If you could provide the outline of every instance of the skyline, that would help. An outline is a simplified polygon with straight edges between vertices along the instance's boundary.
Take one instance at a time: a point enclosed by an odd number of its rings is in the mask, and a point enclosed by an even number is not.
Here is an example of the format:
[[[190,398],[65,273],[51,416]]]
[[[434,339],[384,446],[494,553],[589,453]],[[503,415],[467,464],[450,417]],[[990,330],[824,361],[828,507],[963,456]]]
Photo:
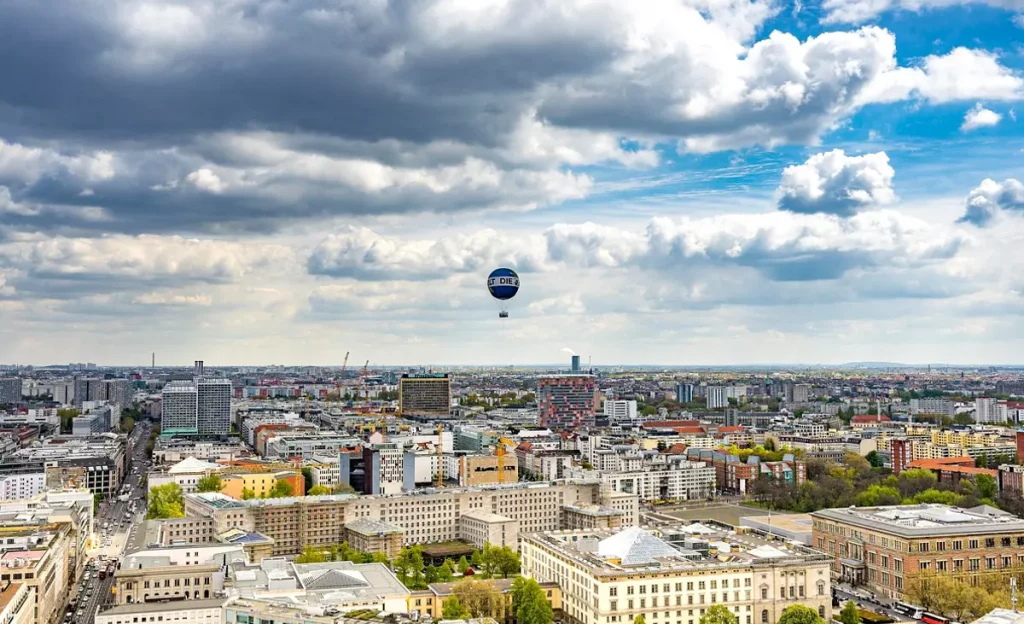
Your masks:
[[[36,364],[70,361],[147,364],[153,350],[168,360],[339,365],[345,352],[380,365],[520,365],[558,360],[561,347],[621,365],[744,366],[875,361],[1015,365],[1024,349],[1020,248],[1024,248],[1024,133],[1014,108],[1024,97],[1024,18],[993,0],[868,2],[840,0],[791,4],[754,0],[658,0],[638,5],[598,0],[534,2],[259,2],[255,0],[69,3],[51,11],[27,0],[0,3],[0,66],[8,78],[0,88],[0,360]],[[507,319],[500,320],[485,287],[488,273],[506,265],[523,280]],[[30,63],[21,50],[39,50]]]

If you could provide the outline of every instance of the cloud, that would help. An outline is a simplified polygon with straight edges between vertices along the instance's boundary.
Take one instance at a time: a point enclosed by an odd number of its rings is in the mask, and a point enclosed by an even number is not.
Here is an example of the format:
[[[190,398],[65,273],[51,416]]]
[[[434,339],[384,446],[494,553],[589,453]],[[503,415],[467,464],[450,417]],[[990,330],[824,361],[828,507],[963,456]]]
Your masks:
[[[1004,212],[1017,212],[1024,211],[1024,184],[1017,180],[1010,178],[1000,183],[990,179],[983,180],[980,185],[971,191],[966,200],[966,211],[958,222],[969,223],[981,227],[989,226],[996,216]]]
[[[213,302],[211,295],[196,295],[178,294],[167,292],[149,292],[137,296],[133,298],[132,303],[142,305],[183,306],[194,306],[209,307]]]
[[[996,126],[1002,118],[1001,115],[991,110],[984,108],[982,104],[978,103],[965,114],[964,121],[960,128],[962,132],[968,132],[979,128]]]
[[[212,193],[221,193],[226,189],[226,185],[214,172],[207,168],[203,168],[189,173],[186,179],[200,190]]]
[[[848,157],[843,150],[836,150],[811,156],[804,164],[785,167],[779,189],[779,209],[800,213],[821,213],[849,216],[864,208],[893,203],[897,199],[892,186],[894,171],[885,152]]]
[[[860,104],[877,103],[887,103],[916,98],[936,104],[958,101],[983,99],[998,101],[1018,100],[1024,98],[1024,80],[1014,71],[1000,64],[996,54],[986,51],[957,47],[945,55],[929,55],[916,67],[898,67],[885,72],[859,95]]]
[[[938,9],[952,6],[976,4],[1008,9],[1020,9],[1022,5],[1016,0],[825,0],[822,6],[826,13],[822,21],[826,23],[839,23],[860,24],[871,20],[888,11],[898,9],[919,12],[929,9]]]
[[[942,231],[922,221],[890,211],[878,211],[841,218],[833,215],[778,212],[750,215],[724,215],[699,219],[652,218],[644,232],[591,224],[554,224],[539,236],[501,237],[489,230],[431,241],[405,241],[382,236],[368,230],[356,228],[328,237],[312,254],[307,266],[311,273],[367,280],[394,279],[438,279],[465,272],[486,273],[491,267],[506,263],[520,270],[549,272],[569,268],[598,269],[637,269],[668,272],[718,267],[741,267],[759,272],[770,279],[784,281],[835,279],[854,269],[871,270],[880,266],[916,267],[952,257],[965,242],[964,237]]]

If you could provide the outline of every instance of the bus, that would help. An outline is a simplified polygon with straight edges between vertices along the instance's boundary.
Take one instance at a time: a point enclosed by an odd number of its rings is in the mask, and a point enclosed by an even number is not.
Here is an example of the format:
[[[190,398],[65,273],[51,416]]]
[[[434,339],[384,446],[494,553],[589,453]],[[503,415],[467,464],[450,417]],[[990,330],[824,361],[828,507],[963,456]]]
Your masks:
[[[924,613],[924,609],[920,607],[904,602],[896,602],[892,608],[895,611],[903,615],[916,620],[921,618]]]
[[[921,621],[927,624],[951,624],[951,620],[938,615],[925,612],[921,617]]]

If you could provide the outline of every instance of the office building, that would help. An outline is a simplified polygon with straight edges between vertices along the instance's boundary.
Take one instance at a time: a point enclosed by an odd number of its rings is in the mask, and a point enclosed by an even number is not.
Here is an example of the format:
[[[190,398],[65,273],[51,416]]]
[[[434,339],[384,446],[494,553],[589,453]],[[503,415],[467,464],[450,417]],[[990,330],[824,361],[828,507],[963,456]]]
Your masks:
[[[602,482],[612,491],[639,496],[640,502],[702,500],[706,499],[716,491],[716,475],[714,467],[703,462],[686,461],[684,456],[680,456],[680,460],[664,466],[649,466],[644,469],[626,472],[608,472],[601,475]]]
[[[707,389],[707,409],[717,409],[726,407],[729,405],[727,393],[727,388],[722,386],[709,386]]]
[[[637,402],[634,400],[614,400],[606,399],[604,403],[604,415],[610,424],[621,423],[630,423],[637,420]]]
[[[193,382],[185,380],[172,380],[166,384],[162,390],[161,421],[161,434],[190,434],[194,435],[198,433],[197,412],[198,406],[197,389]]]
[[[638,523],[639,505],[637,496],[609,491],[596,481],[580,482],[564,481],[553,483],[518,483],[486,488],[446,488],[442,490],[423,490],[395,496],[367,496],[335,495],[294,498],[235,500],[221,494],[211,493],[189,494],[185,496],[185,516],[213,518],[217,534],[233,528],[258,532],[274,540],[274,555],[298,554],[307,546],[328,548],[345,540],[344,525],[354,520],[365,518],[405,528],[404,545],[447,542],[462,537],[461,513],[473,510],[485,510],[516,521],[518,533],[561,529],[563,521],[562,507],[566,505],[583,506],[595,504],[618,510],[622,515],[622,524],[630,525]]]
[[[18,377],[0,377],[0,404],[5,404],[18,403],[22,401],[22,380]]]
[[[186,544],[148,547],[127,553],[115,574],[114,585],[116,592],[113,597],[119,605],[182,600],[204,600],[215,598],[215,593],[223,589],[223,569],[225,565],[237,561],[246,562],[247,557],[242,546],[233,544]]]
[[[710,536],[687,536],[678,547],[655,533],[633,526],[619,530],[563,531],[522,535],[520,545],[523,574],[542,583],[557,583],[562,589],[563,611],[579,624],[631,623],[640,615],[647,621],[662,624],[698,624],[704,611],[714,604],[726,607],[741,624],[775,624],[786,607],[802,603],[828,622],[831,616],[831,583],[828,557],[801,546],[782,548],[748,534],[742,540],[719,531]],[[709,555],[709,542],[724,542],[716,555]]]
[[[199,435],[221,435],[229,433],[231,427],[230,412],[232,388],[230,380],[222,378],[201,378],[196,379],[197,397],[197,427]]]
[[[915,416],[921,414],[954,416],[956,412],[955,402],[938,398],[927,398],[917,399],[911,398],[909,404],[910,415]]]
[[[691,384],[677,384],[675,389],[676,395],[676,402],[682,404],[689,403],[694,400],[694,386]]]
[[[4,624],[32,624],[35,619],[34,607],[36,600],[36,588],[22,582],[14,582],[6,585],[0,593],[0,621]]]
[[[866,588],[881,598],[898,600],[902,598],[906,579],[920,574],[948,574],[966,576],[1001,573],[1024,566],[1024,520],[1010,514],[985,506],[969,509],[962,509],[939,504],[923,504],[880,507],[829,509],[811,513],[814,546],[833,558],[832,567],[834,576],[842,581]]]
[[[129,603],[112,607],[96,614],[94,624],[129,624],[165,622],[172,622],[176,624],[222,624],[224,620],[224,605],[227,601],[226,597],[181,601]]]
[[[582,427],[594,427],[595,417],[599,402],[599,394],[594,376],[590,375],[560,375],[539,378],[537,394],[540,411],[540,425],[558,431],[564,431]]]
[[[411,417],[429,417],[446,418],[450,416],[451,410],[451,380],[448,374],[443,373],[431,374],[403,374],[399,382],[399,411],[402,416]]]
[[[1005,423],[1007,420],[1007,407],[1005,402],[1000,402],[997,398],[980,397],[975,400],[975,408],[974,421],[979,424],[990,423]]]
[[[41,493],[45,488],[46,474],[42,471],[33,471],[20,474],[9,474],[0,476],[0,500],[7,501],[29,499]]]

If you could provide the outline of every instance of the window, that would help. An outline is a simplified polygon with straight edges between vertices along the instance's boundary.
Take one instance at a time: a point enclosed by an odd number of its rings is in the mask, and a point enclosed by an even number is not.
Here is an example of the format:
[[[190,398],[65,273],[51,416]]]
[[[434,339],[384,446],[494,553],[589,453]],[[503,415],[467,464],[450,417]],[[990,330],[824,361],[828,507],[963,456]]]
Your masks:
[[[987,548],[991,548],[995,547],[995,539],[993,538],[986,538],[985,541],[985,547]]]
[[[767,600],[768,598],[768,587],[769,586],[765,585],[761,587],[761,599],[763,600]]]
[[[925,553],[929,551],[929,543],[927,542],[922,542],[918,544],[919,550],[919,552]]]
[[[818,611],[820,617],[823,618],[825,617],[825,607],[823,606],[819,606]]]
[[[633,595],[634,593],[634,587],[632,586],[628,586],[627,589],[627,595]]]
[[[763,609],[761,615],[761,620],[762,624],[768,624],[769,620],[769,614],[767,609]]]
[[[617,609],[617,600],[613,600],[611,601],[610,602],[610,610],[612,611],[616,611]]]
[[[687,591],[692,591],[693,589],[693,582],[687,582]]]
[[[954,540],[952,544],[952,549],[955,550],[961,550],[963,549],[963,545],[962,540]]]
[[[710,583],[710,589],[717,589],[717,580],[711,580]]]
[[[610,596],[617,596],[617,591],[618,587],[614,586],[610,588],[609,593]]]
[[[825,595],[825,585],[826,585],[824,581],[819,581],[817,584],[817,592],[818,596],[822,596]]]

